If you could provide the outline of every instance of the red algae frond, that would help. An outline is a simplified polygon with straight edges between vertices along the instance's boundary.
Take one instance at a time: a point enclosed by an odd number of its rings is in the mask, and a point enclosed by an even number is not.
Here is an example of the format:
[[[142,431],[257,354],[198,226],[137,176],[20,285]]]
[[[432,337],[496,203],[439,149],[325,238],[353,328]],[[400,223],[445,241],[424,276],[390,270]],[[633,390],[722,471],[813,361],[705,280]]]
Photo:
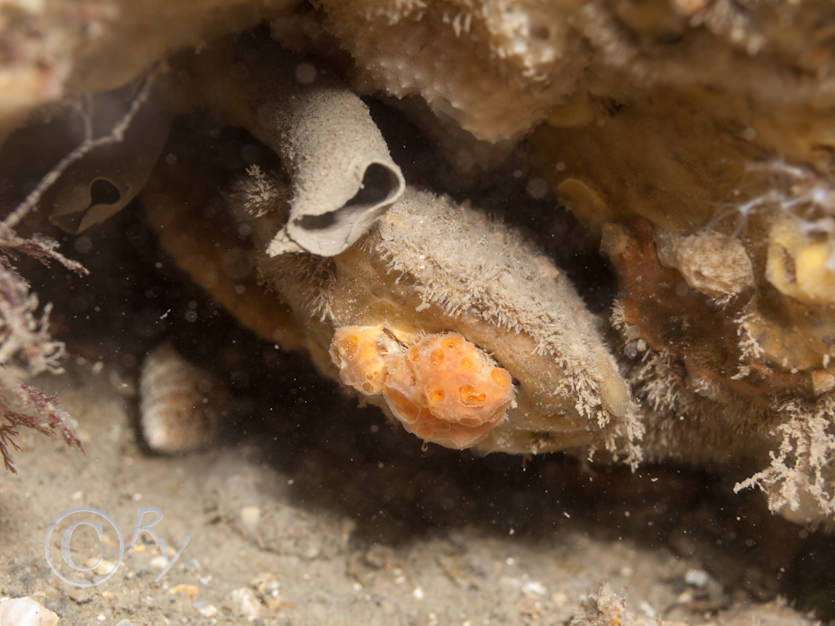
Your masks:
[[[410,432],[425,440],[450,448],[461,449],[471,447],[483,439],[491,429],[501,422],[514,398],[514,390],[511,376],[505,369],[498,367],[486,353],[457,333],[430,334],[419,338],[400,332],[396,342],[379,326],[343,327],[335,332],[330,349],[331,356],[340,371],[340,380],[367,395],[382,395],[391,414]]]

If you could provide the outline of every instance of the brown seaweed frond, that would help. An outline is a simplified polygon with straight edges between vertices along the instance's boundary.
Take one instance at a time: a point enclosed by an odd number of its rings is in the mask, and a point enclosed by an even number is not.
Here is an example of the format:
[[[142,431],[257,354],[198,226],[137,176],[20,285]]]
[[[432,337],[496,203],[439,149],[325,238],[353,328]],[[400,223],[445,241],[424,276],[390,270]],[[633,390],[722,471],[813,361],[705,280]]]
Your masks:
[[[65,344],[52,338],[49,331],[50,303],[39,310],[38,296],[31,292],[29,284],[11,264],[23,256],[35,259],[46,265],[54,261],[80,276],[89,273],[83,265],[58,251],[58,242],[39,233],[29,237],[20,236],[14,229],[21,221],[36,210],[44,195],[70,167],[95,149],[122,141],[137,114],[148,99],[159,71],[157,66],[142,80],[126,112],[106,134],[94,137],[93,100],[84,96],[79,107],[84,127],[84,139],[42,177],[36,186],[0,223],[0,456],[7,471],[16,472],[9,452],[20,449],[14,438],[23,426],[45,434],[60,431],[67,445],[83,448],[70,427],[71,417],[57,405],[56,398],[24,383],[27,378],[46,372],[62,373],[61,360],[65,352]]]
[[[39,312],[38,296],[30,292],[28,283],[15,271],[4,262],[0,262],[0,455],[6,468],[15,472],[10,456],[10,448],[20,449],[12,438],[17,435],[20,427],[32,428],[46,434],[57,430],[63,433],[65,441],[70,445],[82,447],[70,430],[68,414],[58,407],[54,397],[23,383],[24,379],[44,372],[57,373],[63,372],[60,362],[65,350],[63,342],[53,340],[49,333],[49,316],[52,306],[48,304]]]
[[[45,434],[61,431],[67,444],[82,447],[70,429],[68,414],[57,406],[55,398],[23,383],[26,378],[45,372],[59,373],[63,371],[60,363],[65,351],[64,343],[52,339],[49,330],[49,317],[52,304],[46,304],[39,312],[39,301],[37,295],[31,292],[29,284],[10,264],[22,255],[33,258],[47,265],[53,260],[82,276],[88,272],[80,263],[66,257],[57,250],[58,242],[39,234],[27,239],[20,236],[4,222],[0,224],[0,456],[6,469],[12,472],[16,471],[10,455],[10,449],[20,450],[14,439],[21,427],[31,428]]]
[[[146,101],[158,72],[156,68],[146,76],[126,112],[105,135],[94,137],[92,101],[88,99],[88,106],[81,111],[85,132],[82,142],[54,166],[25,198],[0,222],[0,455],[7,470],[15,471],[10,456],[10,449],[20,449],[13,439],[23,426],[47,434],[60,430],[69,445],[82,446],[71,432],[69,415],[57,406],[55,398],[23,383],[28,378],[45,372],[62,373],[60,361],[65,352],[64,344],[52,338],[49,331],[50,303],[40,309],[37,295],[31,292],[29,284],[11,264],[24,255],[48,265],[53,261],[80,275],[89,273],[82,265],[58,252],[58,242],[41,234],[23,238],[14,230],[17,225],[36,209],[43,196],[70,167],[96,148],[122,141],[137,113]]]
[[[30,428],[47,435],[57,431],[61,433],[66,443],[83,450],[81,443],[72,432],[70,415],[59,407],[55,397],[21,382],[31,375],[46,371],[53,373],[61,373],[60,360],[64,353],[64,344],[51,338],[48,331],[49,304],[44,308],[40,318],[36,318],[37,297],[25,291],[26,301],[11,302],[6,298],[9,294],[7,277],[10,270],[0,265],[0,350],[3,359],[0,363],[0,456],[7,470],[16,473],[9,449],[21,450],[13,438],[18,435],[20,427]]]
[[[14,439],[18,434],[21,427],[33,429],[47,436],[59,431],[67,445],[76,447],[83,451],[83,446],[70,427],[71,418],[68,413],[59,407],[55,396],[46,393],[39,389],[20,383],[16,389],[3,389],[4,393],[0,393],[0,456],[6,469],[13,473],[17,473],[11,457],[10,447],[17,451],[21,449]],[[5,386],[10,382],[14,384],[14,379],[7,380],[8,372],[0,369],[0,385]],[[13,402],[21,408],[17,409],[11,403]]]

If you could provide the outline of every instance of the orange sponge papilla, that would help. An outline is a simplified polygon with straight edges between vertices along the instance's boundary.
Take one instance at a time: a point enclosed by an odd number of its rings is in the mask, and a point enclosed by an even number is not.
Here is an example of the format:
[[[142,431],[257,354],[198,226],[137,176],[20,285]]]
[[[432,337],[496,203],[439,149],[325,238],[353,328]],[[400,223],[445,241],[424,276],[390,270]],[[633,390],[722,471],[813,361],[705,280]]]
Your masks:
[[[332,360],[339,369],[340,381],[367,395],[377,395],[381,393],[386,367],[384,356],[387,351],[385,342],[387,338],[381,325],[375,326],[354,326],[344,327],[336,330],[332,339],[329,352]]]
[[[421,438],[449,448],[462,449],[475,445],[495,426],[503,420],[514,395],[512,379],[507,370],[497,366],[488,355],[458,333],[439,333],[416,338],[412,335],[399,333],[396,340],[394,333],[381,326],[368,327],[347,327],[337,330],[331,344],[331,357],[340,369],[341,381],[368,395],[382,394],[390,411],[407,430]]]

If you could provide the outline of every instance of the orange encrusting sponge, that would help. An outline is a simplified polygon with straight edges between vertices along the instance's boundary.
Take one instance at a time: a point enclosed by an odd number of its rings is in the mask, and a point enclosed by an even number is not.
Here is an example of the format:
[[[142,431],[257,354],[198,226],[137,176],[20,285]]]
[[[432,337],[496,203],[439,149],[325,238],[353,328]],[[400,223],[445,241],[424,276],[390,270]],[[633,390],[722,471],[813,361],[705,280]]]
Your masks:
[[[390,411],[403,425],[405,429],[423,439],[449,448],[462,449],[475,445],[494,427],[503,420],[514,395],[512,379],[507,370],[497,366],[487,354],[457,333],[440,333],[417,337],[411,334],[393,332],[381,325],[370,327],[344,327],[335,332],[330,349],[331,357],[340,370],[340,380],[367,395],[382,395]]]
[[[329,349],[332,361],[338,366],[340,381],[367,395],[376,395],[382,393],[382,385],[386,367],[384,359],[386,344],[379,345],[380,341],[390,340],[383,332],[383,325],[363,327],[346,327],[336,330]]]

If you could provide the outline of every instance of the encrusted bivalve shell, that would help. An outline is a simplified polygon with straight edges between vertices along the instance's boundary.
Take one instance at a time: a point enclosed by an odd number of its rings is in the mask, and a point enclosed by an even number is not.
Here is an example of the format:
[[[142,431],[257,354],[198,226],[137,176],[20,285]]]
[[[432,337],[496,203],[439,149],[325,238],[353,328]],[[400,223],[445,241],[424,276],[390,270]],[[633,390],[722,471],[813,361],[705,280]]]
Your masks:
[[[553,450],[606,451],[617,458],[637,462],[642,429],[632,405],[630,392],[600,333],[598,320],[586,307],[566,275],[520,233],[476,208],[410,186],[364,237],[341,253],[327,258],[301,251],[272,256],[268,248],[290,215],[284,178],[266,171],[261,179],[270,182],[269,202],[252,212],[250,199],[264,195],[249,173],[228,178],[222,195],[230,212],[210,219],[200,209],[217,191],[217,178],[229,175],[209,164],[197,146],[173,142],[168,148],[179,156],[176,165],[163,164],[145,196],[150,219],[183,269],[208,289],[253,331],[287,349],[304,349],[321,372],[358,391],[422,438],[455,448],[473,447],[477,452],[540,453]],[[434,421],[427,398],[396,390],[395,381],[426,374],[421,361],[397,370],[390,364],[395,354],[445,335],[460,336],[470,354],[455,356],[456,367],[472,365],[472,373],[445,374],[447,383],[461,374],[463,382],[444,390],[445,399],[459,397],[462,385],[477,387],[467,375],[493,381],[481,391],[462,394],[466,402],[480,406],[462,421]],[[244,228],[253,242],[253,275],[227,282],[206,251],[240,246],[239,229]],[[348,334],[339,332],[347,327],[365,329]],[[198,235],[206,240],[199,248],[193,245]],[[414,423],[412,413],[427,418]],[[188,189],[178,183],[188,177]]]

